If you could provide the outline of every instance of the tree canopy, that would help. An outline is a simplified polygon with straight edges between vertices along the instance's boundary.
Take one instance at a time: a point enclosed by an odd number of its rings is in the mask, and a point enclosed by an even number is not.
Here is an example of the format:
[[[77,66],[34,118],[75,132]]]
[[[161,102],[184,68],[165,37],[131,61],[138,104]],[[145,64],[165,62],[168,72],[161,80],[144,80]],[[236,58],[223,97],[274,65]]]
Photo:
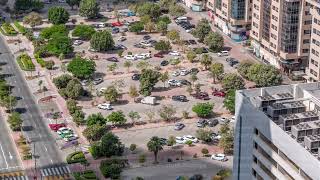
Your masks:
[[[161,40],[155,44],[155,50],[167,52],[167,51],[171,50],[172,47],[171,46],[170,42],[168,41]]]
[[[184,7],[178,4],[171,4],[169,7],[169,14],[174,17],[177,17],[182,16],[186,14],[186,11]]]
[[[107,132],[101,139],[101,154],[106,157],[110,157],[115,155],[118,156],[122,155],[122,154],[124,150],[124,146],[120,141],[119,137],[110,132]]]
[[[198,103],[192,107],[192,111],[196,113],[198,117],[207,117],[211,115],[212,114],[212,110],[214,106],[214,104],[212,103],[206,102],[208,103]]]
[[[251,65],[247,72],[246,77],[247,75],[248,79],[256,83],[256,86],[261,87],[273,86],[280,85],[282,82],[282,77],[279,71],[274,66],[262,64],[255,64]]]
[[[99,5],[96,0],[81,0],[80,3],[79,8],[79,12],[80,16],[86,17],[90,19],[97,17],[99,13],[100,8]]]
[[[103,126],[101,125],[105,125],[106,121],[106,120],[102,115],[101,113],[96,113],[98,114],[93,114],[89,115],[87,119],[86,120],[87,126],[91,126],[97,124]]]
[[[196,26],[196,27],[192,32],[193,35],[198,38],[200,42],[204,41],[205,37],[211,32],[211,28],[208,20],[206,19],[201,19]]]
[[[96,66],[94,61],[87,59],[81,58],[80,56],[76,56],[76,57],[72,59],[72,60],[67,66],[67,70],[72,73],[74,77],[76,77],[80,79],[87,79],[91,77],[95,71],[95,66]]]
[[[104,92],[104,94],[105,100],[110,101],[112,104],[112,102],[116,102],[118,99],[119,97],[120,99],[121,95],[118,91],[116,87],[113,85],[109,85],[111,86],[108,86]]]
[[[75,29],[72,32],[72,36],[77,37],[78,37],[83,40],[90,40],[92,36],[96,31],[95,30],[92,26],[86,25],[76,25]]]
[[[151,93],[153,88],[157,82],[158,82],[161,75],[161,73],[150,69],[144,69],[141,74],[140,77],[139,82],[140,80],[140,94],[144,95],[145,96],[149,96]]]
[[[223,50],[224,44],[224,39],[222,35],[217,32],[210,32],[204,39],[204,43],[210,47],[208,48],[214,52],[218,52],[222,50]]]
[[[224,107],[229,111],[232,113],[236,112],[235,111],[235,90],[231,89],[227,92],[227,93],[225,98],[223,102],[224,103]]]
[[[123,112],[121,111],[117,111],[113,112],[107,116],[108,121],[113,123],[114,124],[124,124],[127,120]]]
[[[163,143],[162,143],[160,138],[156,136],[153,136],[147,144],[148,150],[154,153],[154,159],[155,157],[154,162],[157,163],[158,163],[157,156],[159,151],[163,150]]]
[[[66,0],[66,2],[71,8],[72,9],[75,7],[73,6],[78,6],[79,7],[81,0]]]
[[[23,22],[26,24],[28,24],[32,27],[39,25],[43,24],[42,23],[42,19],[41,15],[35,12],[32,12],[28,14],[28,15],[23,18]]]
[[[49,22],[53,23],[54,24],[66,24],[64,23],[68,22],[69,16],[69,14],[67,10],[66,10],[62,7],[54,6],[56,7],[51,7],[48,12],[48,18]]]
[[[114,41],[110,32],[106,30],[102,31],[99,31],[93,34],[93,35],[90,42],[91,48],[92,48],[98,51],[106,51],[111,50],[114,46]]]
[[[156,19],[157,18],[161,15],[161,11],[160,6],[154,3],[150,2],[146,2],[142,4],[137,8],[137,14],[138,12],[139,16],[149,15],[152,19]]]
[[[227,90],[231,89],[240,90],[238,89],[243,89],[245,84],[244,85],[244,81],[241,77],[234,73],[229,73],[225,75],[224,76],[222,80],[222,87]]]

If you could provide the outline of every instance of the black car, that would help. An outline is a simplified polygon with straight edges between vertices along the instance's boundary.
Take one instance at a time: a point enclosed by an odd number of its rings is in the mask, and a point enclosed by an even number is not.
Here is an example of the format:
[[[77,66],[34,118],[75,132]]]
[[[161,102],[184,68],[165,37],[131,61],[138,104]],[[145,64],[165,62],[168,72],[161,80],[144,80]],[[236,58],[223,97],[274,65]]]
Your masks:
[[[199,72],[198,68],[191,68],[190,71],[190,73],[193,73],[197,74]]]
[[[142,48],[145,49],[146,47],[138,43],[133,45],[135,46],[134,47],[138,48]]]
[[[107,61],[114,62],[119,62],[119,60],[115,57],[110,57],[106,59]]]
[[[132,76],[132,80],[139,80],[140,78],[140,74],[133,74]]]
[[[191,85],[191,82],[185,79],[180,79],[182,80],[179,80],[182,85]]]
[[[175,95],[177,96],[172,96],[172,100],[174,101],[187,102],[188,101],[186,96],[184,95]]]
[[[147,35],[146,34],[143,38],[143,40],[147,40],[151,39],[151,36]]]
[[[212,119],[208,120],[207,124],[208,122],[208,126],[213,127],[219,124],[219,120],[217,119]]]
[[[160,65],[163,66],[167,66],[169,63],[169,61],[165,60],[163,61],[161,61]]]
[[[197,127],[201,127],[201,128],[206,126],[207,122],[205,119],[201,119],[196,123]]]
[[[160,143],[163,145],[167,145],[167,139],[165,138],[160,138]]]
[[[193,45],[197,44],[197,42],[196,41],[192,39],[193,40],[189,40],[189,43]]]

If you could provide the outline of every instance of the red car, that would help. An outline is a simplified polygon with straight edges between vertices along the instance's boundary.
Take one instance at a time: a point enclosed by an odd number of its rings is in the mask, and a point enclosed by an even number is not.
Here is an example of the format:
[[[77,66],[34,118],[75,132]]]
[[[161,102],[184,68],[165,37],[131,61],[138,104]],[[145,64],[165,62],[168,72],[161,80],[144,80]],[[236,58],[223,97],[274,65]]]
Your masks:
[[[225,97],[226,94],[222,91],[216,91],[211,94],[214,96],[221,97]]]
[[[155,54],[154,53],[154,57],[163,58],[163,56],[164,58],[163,53],[159,52]]]
[[[114,22],[110,24],[114,27],[119,26],[123,26],[123,23],[119,22]]]
[[[210,98],[208,94],[209,93],[203,92],[201,92],[197,94],[192,95],[197,99],[206,100],[207,100],[211,99]]]
[[[60,128],[62,127],[66,127],[67,126],[63,123],[59,124],[49,124],[50,129],[54,131],[56,131]]]

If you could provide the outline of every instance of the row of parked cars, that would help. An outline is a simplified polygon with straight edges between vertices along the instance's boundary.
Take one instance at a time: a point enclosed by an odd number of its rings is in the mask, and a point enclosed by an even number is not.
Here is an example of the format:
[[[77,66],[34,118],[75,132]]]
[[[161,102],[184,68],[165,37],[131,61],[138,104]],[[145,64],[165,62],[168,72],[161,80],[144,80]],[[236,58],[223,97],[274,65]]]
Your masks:
[[[64,140],[66,142],[72,141],[78,139],[78,135],[75,133],[74,132],[71,128],[65,127],[67,126],[63,123],[59,123],[61,124],[49,124],[49,128],[58,134],[58,136]]]

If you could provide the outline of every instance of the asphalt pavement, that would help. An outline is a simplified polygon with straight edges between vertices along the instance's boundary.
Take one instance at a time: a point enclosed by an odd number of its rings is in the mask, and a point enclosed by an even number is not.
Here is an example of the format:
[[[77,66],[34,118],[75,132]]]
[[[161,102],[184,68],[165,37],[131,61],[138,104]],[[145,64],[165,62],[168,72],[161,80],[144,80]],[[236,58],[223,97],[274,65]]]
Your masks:
[[[17,68],[19,68],[15,61],[14,55],[9,51],[7,46],[2,38],[0,38],[0,52],[2,53],[0,56],[0,60],[2,63],[6,63],[2,68],[3,73],[13,75],[6,78],[8,83],[14,87],[12,91],[13,95],[18,97],[19,100],[16,109],[17,110],[22,113],[21,116],[23,120],[23,126],[26,127],[23,133],[27,139],[32,142],[32,150],[37,158],[37,168],[43,168],[55,166],[63,164],[63,160],[59,157],[59,151],[55,143],[55,139],[51,135],[42,117],[38,106],[23,77],[22,72]],[[9,143],[9,141],[4,141],[6,137],[1,135],[0,137],[1,143]],[[9,147],[4,145],[5,151],[11,151]],[[5,153],[6,158],[9,158]]]

